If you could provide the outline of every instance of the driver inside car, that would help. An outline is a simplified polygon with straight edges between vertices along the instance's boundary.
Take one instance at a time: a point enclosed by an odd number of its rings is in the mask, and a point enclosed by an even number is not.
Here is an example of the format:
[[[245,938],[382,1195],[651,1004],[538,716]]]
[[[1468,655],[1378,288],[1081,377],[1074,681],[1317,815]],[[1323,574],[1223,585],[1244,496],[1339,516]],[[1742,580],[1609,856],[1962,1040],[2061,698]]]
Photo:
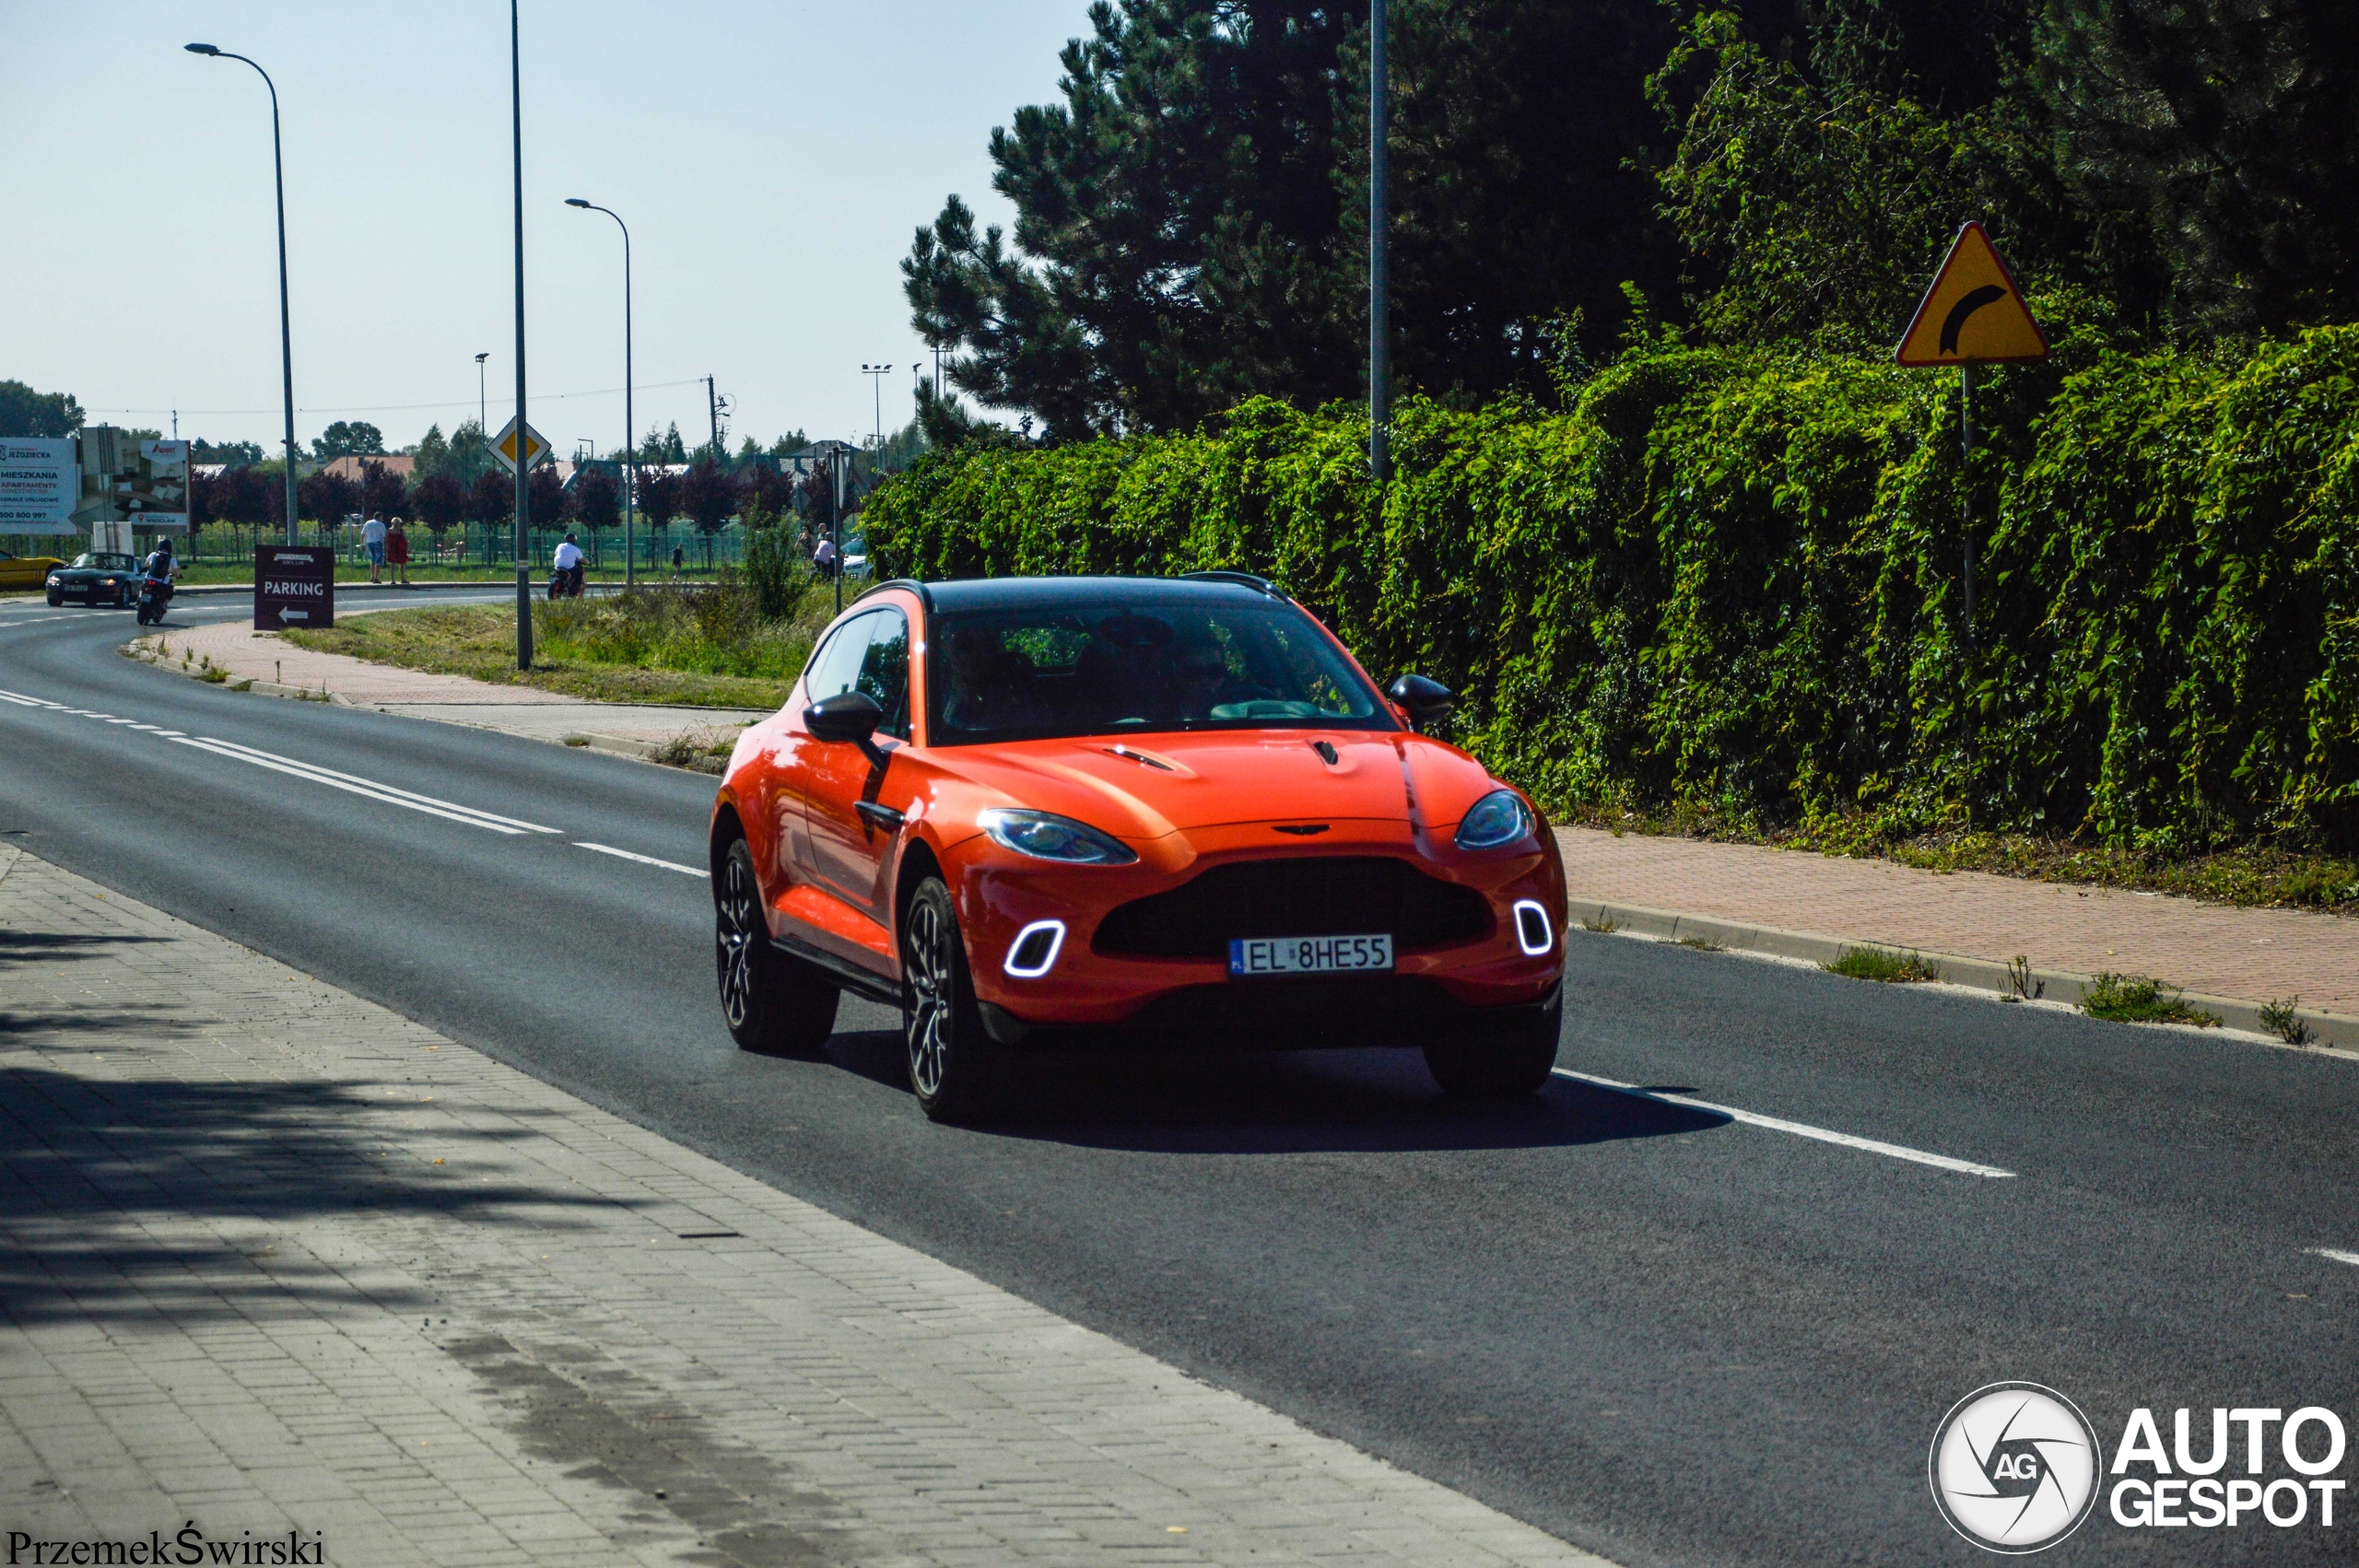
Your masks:
[[[977,731],[1019,730],[1038,725],[1043,719],[1041,707],[1030,686],[1032,668],[1023,656],[1002,649],[998,633],[984,627],[964,627],[953,633],[948,643],[949,694],[944,708],[945,721],[960,729]]]

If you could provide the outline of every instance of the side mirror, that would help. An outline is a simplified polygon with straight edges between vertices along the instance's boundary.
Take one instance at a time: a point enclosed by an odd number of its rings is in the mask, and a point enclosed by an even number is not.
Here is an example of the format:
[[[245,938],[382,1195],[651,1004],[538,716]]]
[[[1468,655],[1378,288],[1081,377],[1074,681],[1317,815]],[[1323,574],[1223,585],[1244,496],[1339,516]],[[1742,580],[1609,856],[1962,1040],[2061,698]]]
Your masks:
[[[885,766],[886,755],[874,741],[874,732],[886,716],[880,705],[867,694],[852,689],[826,697],[804,709],[804,728],[818,741],[851,743],[859,746],[879,768]]]
[[[1404,673],[1397,678],[1387,690],[1387,696],[1408,714],[1413,727],[1423,731],[1427,725],[1448,717],[1456,705],[1454,692],[1434,681],[1415,673]]]

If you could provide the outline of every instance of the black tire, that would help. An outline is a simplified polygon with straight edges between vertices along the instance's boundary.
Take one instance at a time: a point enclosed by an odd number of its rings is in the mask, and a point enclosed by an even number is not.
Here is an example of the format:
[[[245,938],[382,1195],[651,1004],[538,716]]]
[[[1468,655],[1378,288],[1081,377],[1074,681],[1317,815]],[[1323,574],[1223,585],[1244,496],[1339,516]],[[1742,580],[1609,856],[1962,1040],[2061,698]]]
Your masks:
[[[1497,1100],[1524,1097],[1536,1094],[1549,1082],[1555,1061],[1562,1021],[1562,989],[1533,1017],[1496,1033],[1468,1039],[1426,1044],[1422,1049],[1430,1073],[1444,1094],[1455,1098]]]
[[[46,603],[51,607],[60,607],[63,603],[63,595],[56,592],[52,591],[45,594]]]
[[[841,993],[817,969],[777,950],[771,943],[752,858],[745,840],[732,841],[715,885],[717,976],[725,1024],[740,1048],[775,1055],[807,1055],[816,1052],[831,1036]]]
[[[954,1122],[971,1118],[993,1108],[1001,1085],[1001,1065],[992,1043],[985,1034],[974,998],[966,950],[948,888],[938,877],[929,877],[918,885],[903,915],[901,939],[903,978],[903,1029],[911,1088],[921,1108],[933,1121]]]

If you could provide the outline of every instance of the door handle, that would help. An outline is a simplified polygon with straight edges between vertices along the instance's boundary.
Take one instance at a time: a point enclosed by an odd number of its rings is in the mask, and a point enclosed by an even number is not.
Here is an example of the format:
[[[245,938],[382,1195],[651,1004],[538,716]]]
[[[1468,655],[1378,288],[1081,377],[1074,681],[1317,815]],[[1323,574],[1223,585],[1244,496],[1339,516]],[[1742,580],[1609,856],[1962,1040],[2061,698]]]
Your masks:
[[[864,822],[887,833],[898,834],[905,823],[905,813],[872,802],[863,801],[856,802],[855,809]]]

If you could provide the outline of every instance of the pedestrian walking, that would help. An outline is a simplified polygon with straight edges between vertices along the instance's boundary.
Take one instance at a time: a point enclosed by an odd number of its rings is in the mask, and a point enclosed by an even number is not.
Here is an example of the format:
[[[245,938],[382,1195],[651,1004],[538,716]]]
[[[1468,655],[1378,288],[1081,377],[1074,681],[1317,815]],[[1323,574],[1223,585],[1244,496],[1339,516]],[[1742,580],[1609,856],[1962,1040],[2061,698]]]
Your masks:
[[[836,547],[832,539],[822,537],[814,556],[815,564],[821,575],[832,577],[838,557]]]
[[[390,521],[386,540],[386,559],[392,569],[392,579],[396,586],[411,587],[407,575],[410,554],[404,520],[397,515]]]
[[[675,544],[672,552],[671,562],[673,569],[675,575],[683,568],[684,561],[684,550],[682,546]]]
[[[362,541],[370,564],[371,584],[380,582],[381,569],[385,564],[387,530],[386,525],[381,519],[372,515],[366,519],[362,527]]]

